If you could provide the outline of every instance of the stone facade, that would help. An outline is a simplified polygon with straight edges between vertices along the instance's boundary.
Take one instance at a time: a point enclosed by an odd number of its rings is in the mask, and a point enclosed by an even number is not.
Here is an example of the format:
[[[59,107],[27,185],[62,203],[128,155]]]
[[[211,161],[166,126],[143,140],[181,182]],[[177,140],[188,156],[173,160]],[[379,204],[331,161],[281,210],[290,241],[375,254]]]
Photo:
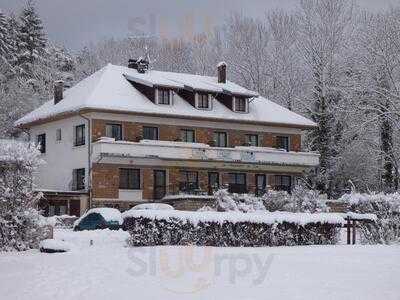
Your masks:
[[[123,140],[137,142],[143,137],[143,126],[159,127],[159,139],[165,141],[176,141],[180,140],[180,129],[191,129],[195,131],[196,142],[200,143],[209,144],[213,139],[213,134],[214,130],[210,128],[173,126],[169,125],[149,124],[121,121],[123,122],[117,122],[110,120],[94,119],[92,122],[92,141],[96,141],[101,137],[106,135],[106,123],[117,123],[122,125]],[[259,137],[259,144],[263,147],[275,147],[276,143],[276,136],[279,136],[280,134],[276,134],[254,131],[229,130],[217,129],[215,130],[227,132],[229,147],[242,146],[246,143],[246,134],[257,134]],[[290,137],[290,151],[301,151],[301,134],[282,134]]]
[[[112,201],[118,201],[119,195],[119,168],[126,168],[140,169],[140,181],[141,199],[132,199],[132,202],[145,202],[154,200],[154,170],[164,170],[166,173],[166,194],[171,195],[175,194],[179,191],[180,171],[193,171],[197,172],[198,178],[198,185],[201,191],[206,194],[211,191],[208,177],[210,172],[217,172],[219,175],[219,181],[221,186],[228,185],[230,181],[230,173],[238,171],[231,171],[227,170],[221,171],[210,169],[179,168],[173,167],[154,167],[134,165],[114,164],[93,164],[92,195],[96,200],[106,199]],[[266,175],[267,181],[267,185],[273,184],[273,173],[259,173],[249,170],[245,172],[239,171],[246,174],[246,183],[250,193],[254,193],[256,188],[256,175]],[[296,176],[301,174],[291,174]]]

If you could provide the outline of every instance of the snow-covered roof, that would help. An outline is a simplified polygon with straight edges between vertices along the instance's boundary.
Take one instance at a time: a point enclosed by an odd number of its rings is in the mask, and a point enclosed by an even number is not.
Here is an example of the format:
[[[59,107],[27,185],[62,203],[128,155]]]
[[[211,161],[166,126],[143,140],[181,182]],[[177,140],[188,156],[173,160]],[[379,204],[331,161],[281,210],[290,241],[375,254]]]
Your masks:
[[[216,77],[158,71],[152,70],[142,74],[131,68],[109,64],[64,92],[64,98],[55,105],[53,100],[47,102],[40,107],[18,120],[15,125],[20,126],[64,114],[76,112],[85,109],[118,111],[122,112],[163,115],[175,117],[202,118],[231,121],[256,122],[270,124],[275,124],[305,127],[312,127],[316,124],[310,120],[248,90],[232,82],[218,83]],[[198,110],[185,100],[175,94],[173,105],[156,105],[132,85],[129,81],[133,81],[149,86],[167,86],[175,88],[187,88],[197,90],[202,90],[217,93],[226,93],[236,95],[244,95],[248,97],[253,97],[250,104],[248,113],[235,113],[217,100],[213,100],[212,110]]]

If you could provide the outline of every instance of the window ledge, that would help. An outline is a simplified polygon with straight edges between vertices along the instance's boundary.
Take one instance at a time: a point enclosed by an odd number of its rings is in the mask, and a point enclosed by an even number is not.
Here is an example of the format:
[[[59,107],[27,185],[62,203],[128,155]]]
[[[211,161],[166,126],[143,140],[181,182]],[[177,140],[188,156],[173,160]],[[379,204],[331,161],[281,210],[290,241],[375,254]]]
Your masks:
[[[85,144],[81,145],[73,145],[72,148],[74,149],[78,149],[83,148],[87,145]]]

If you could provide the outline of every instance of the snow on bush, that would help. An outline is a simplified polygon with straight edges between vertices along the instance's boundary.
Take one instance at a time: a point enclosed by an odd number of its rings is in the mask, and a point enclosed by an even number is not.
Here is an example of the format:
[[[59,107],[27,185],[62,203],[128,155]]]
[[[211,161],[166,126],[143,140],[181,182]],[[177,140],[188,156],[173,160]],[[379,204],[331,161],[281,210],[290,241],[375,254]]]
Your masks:
[[[281,212],[269,213],[265,212],[243,213],[238,211],[226,212],[205,211],[201,212],[175,211],[157,211],[153,210],[141,211],[137,210],[124,215],[124,228],[131,233],[127,243],[132,246],[177,245],[222,246],[242,246],[246,247],[263,246],[283,246],[319,244],[336,244],[338,236],[338,231],[344,220],[342,214],[328,214],[324,213],[318,214]]]
[[[378,217],[375,222],[360,222],[361,235],[363,243],[374,244],[378,243],[381,244],[387,244],[400,243],[400,193],[386,194],[383,193],[371,194],[352,193],[343,195],[339,200],[344,202],[350,211],[357,213],[370,214],[374,214]]]
[[[214,193],[217,205],[217,211],[228,211],[245,212],[264,211],[266,210],[262,202],[259,198],[246,194],[241,195],[239,194],[233,194],[229,193],[226,189],[222,189]]]
[[[290,195],[284,191],[269,191],[261,197],[257,197],[253,195],[245,194],[231,194],[226,190],[219,190],[214,195],[216,199],[216,209],[219,211],[238,211],[242,212],[267,211],[271,212],[276,211],[303,212],[311,213],[328,212],[329,209],[320,195],[318,191],[308,189],[303,186],[296,186]]]
[[[42,197],[41,193],[33,192],[33,173],[42,162],[39,151],[32,145],[15,141],[2,141],[0,144],[0,243],[0,251],[9,251],[16,250],[20,251],[38,247],[39,242],[44,234],[43,230],[40,226],[40,216],[36,208],[38,200]]]

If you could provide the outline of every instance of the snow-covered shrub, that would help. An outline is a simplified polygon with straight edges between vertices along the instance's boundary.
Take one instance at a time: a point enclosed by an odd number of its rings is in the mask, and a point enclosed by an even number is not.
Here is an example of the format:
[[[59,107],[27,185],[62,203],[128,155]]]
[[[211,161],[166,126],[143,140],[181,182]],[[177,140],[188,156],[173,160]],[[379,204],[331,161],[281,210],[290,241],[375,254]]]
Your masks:
[[[319,191],[315,190],[311,190],[301,185],[298,185],[293,188],[291,195],[289,195],[289,201],[284,207],[283,211],[298,212],[304,212],[313,213],[328,212],[329,208],[321,197]]]
[[[296,186],[290,194],[284,191],[278,191],[270,190],[260,198],[249,194],[230,194],[226,189],[217,191],[214,195],[216,199],[217,207],[217,211],[238,211],[243,212],[266,211],[278,211],[301,212],[313,213],[324,212],[328,212],[329,209],[321,197],[318,191],[308,189],[303,186]]]
[[[341,215],[325,214],[290,213],[252,213],[230,212],[217,212],[213,211],[203,212],[173,211],[136,211],[124,216],[124,222],[123,226],[129,233],[128,245],[132,246],[180,245],[249,247],[262,246],[283,246],[325,244],[335,244],[337,241],[339,228],[344,220]]]
[[[222,189],[214,193],[216,201],[217,211],[228,211],[245,212],[264,211],[266,210],[262,202],[261,198],[255,197],[251,195],[245,194],[237,194],[233,193],[233,194],[229,193],[226,189]]]
[[[343,195],[339,200],[344,202],[346,205],[348,210],[357,213],[372,213],[377,216],[377,220],[374,222],[359,222],[360,224],[362,242],[370,244],[387,244],[400,243],[400,193],[386,194],[383,193],[371,194],[352,193]]]
[[[33,192],[33,173],[42,162],[39,151],[32,145],[15,141],[2,141],[0,144],[0,251],[23,250],[37,247],[43,234],[43,230],[40,226],[41,217],[36,209],[38,200],[42,197],[41,193]]]

